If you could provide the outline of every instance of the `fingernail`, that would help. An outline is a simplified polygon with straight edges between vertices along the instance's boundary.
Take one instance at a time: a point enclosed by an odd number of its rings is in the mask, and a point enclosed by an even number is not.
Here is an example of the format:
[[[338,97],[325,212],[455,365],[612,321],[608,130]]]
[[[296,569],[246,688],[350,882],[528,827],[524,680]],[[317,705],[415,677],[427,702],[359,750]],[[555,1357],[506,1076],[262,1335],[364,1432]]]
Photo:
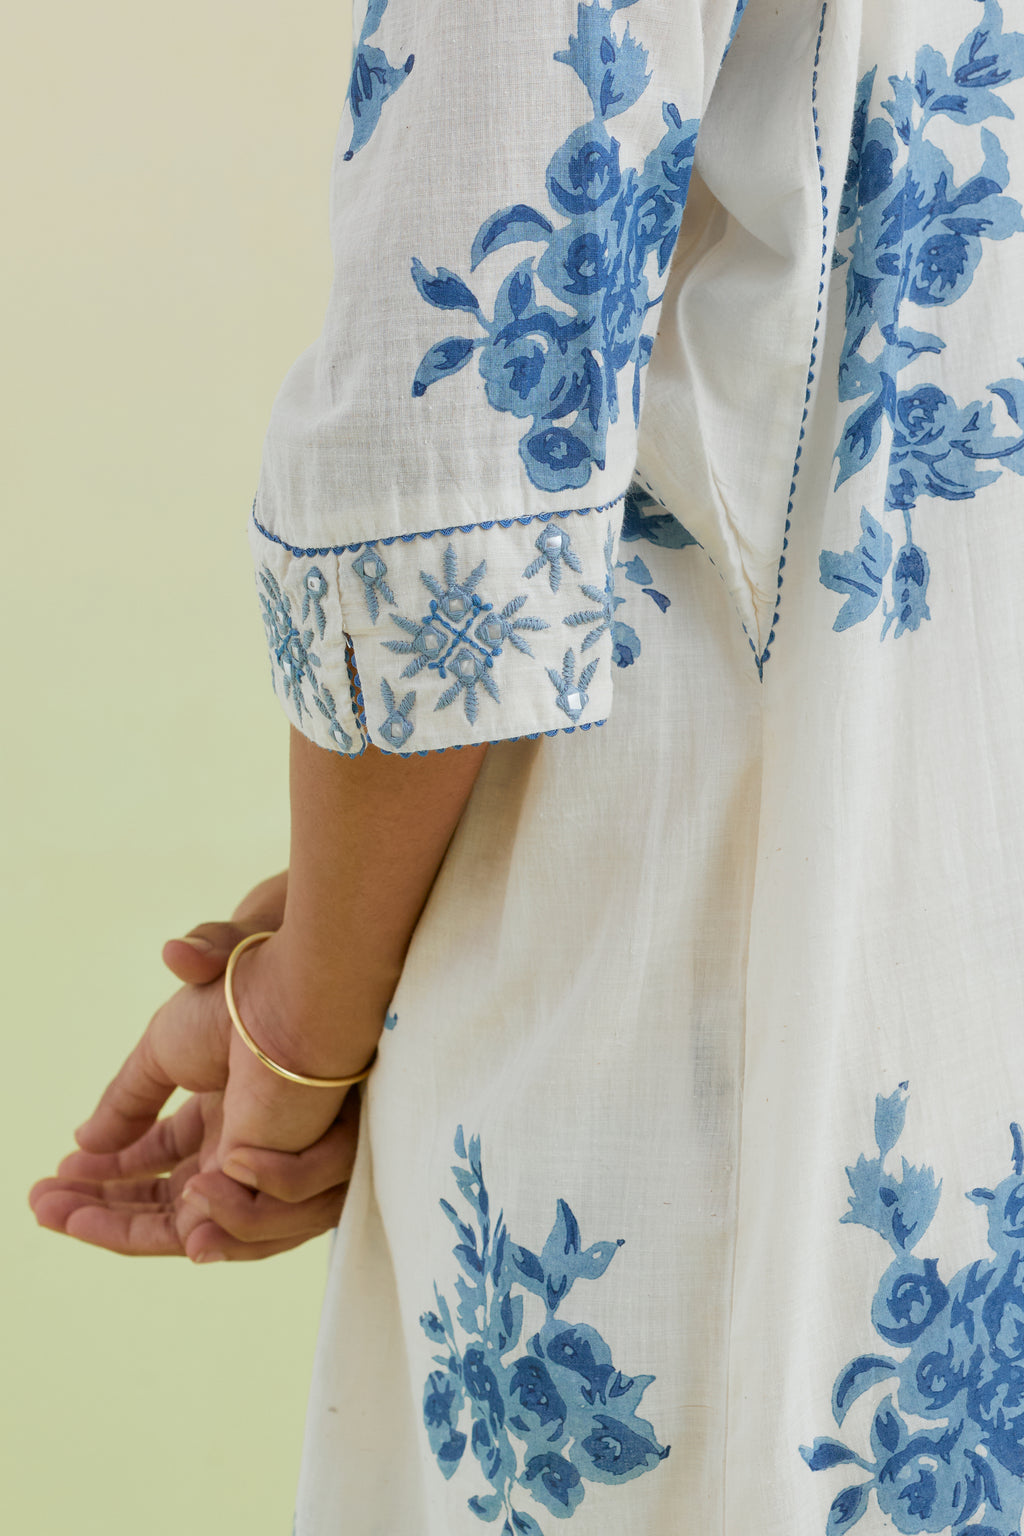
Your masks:
[[[255,1173],[248,1165],[230,1158],[224,1165],[222,1171],[230,1178],[251,1188],[257,1188],[257,1179]]]
[[[226,1256],[222,1253],[216,1250],[199,1253],[195,1259],[195,1263],[208,1263],[212,1262],[223,1261]]]
[[[214,946],[208,939],[198,936],[187,936],[179,939],[175,942],[181,942],[188,945],[200,953],[206,953],[212,950]]]
[[[186,1186],[183,1192],[183,1198],[198,1212],[206,1216],[210,1216],[210,1204],[208,1199],[198,1191]]]

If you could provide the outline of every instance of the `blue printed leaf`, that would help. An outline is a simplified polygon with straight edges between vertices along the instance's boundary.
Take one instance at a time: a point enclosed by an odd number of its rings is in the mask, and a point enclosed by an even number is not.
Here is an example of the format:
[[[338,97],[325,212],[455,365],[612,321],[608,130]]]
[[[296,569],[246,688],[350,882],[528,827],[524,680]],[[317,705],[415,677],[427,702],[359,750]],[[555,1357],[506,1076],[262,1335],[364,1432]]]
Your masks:
[[[876,1355],[863,1355],[854,1359],[838,1375],[833,1389],[832,1402],[833,1415],[837,1426],[841,1426],[850,1407],[863,1393],[867,1388],[891,1375],[898,1374],[898,1363],[893,1359]]]
[[[868,618],[877,606],[881,596],[883,579],[891,564],[892,538],[864,508],[861,515],[862,536],[854,550],[844,552],[822,551],[819,557],[820,581],[827,588],[845,595],[846,599],[834,620],[833,629],[840,632]]]
[[[872,1435],[879,1445],[891,1456],[900,1444],[902,1427],[902,1421],[892,1408],[891,1398],[887,1397],[877,1411],[873,1422]]]
[[[801,1447],[799,1452],[812,1471],[823,1470],[842,1463],[858,1462],[860,1459],[855,1452],[840,1442],[827,1437],[817,1437],[811,1448]]]
[[[871,1483],[867,1482],[857,1485],[851,1485],[836,1496],[830,1507],[826,1528],[826,1536],[843,1536],[862,1516],[866,1510]]]
[[[647,566],[639,556],[635,556],[627,562],[620,562],[627,578],[640,586],[649,585],[652,580],[651,574]]]
[[[524,1310],[524,1301],[521,1295],[514,1296],[507,1292],[502,1296],[498,1314],[499,1322],[497,1342],[499,1354],[503,1354],[516,1347],[520,1339]]]
[[[543,1295],[545,1277],[543,1265],[537,1255],[528,1249],[517,1244],[510,1244],[508,1249],[509,1263],[518,1281],[534,1294]]]
[[[990,392],[994,393],[1003,403],[1011,419],[1016,425],[1024,426],[1024,380],[1008,377],[989,386]]]
[[[516,1536],[543,1536],[543,1532],[535,1520],[527,1513],[512,1509],[511,1514],[512,1525]]]
[[[650,78],[646,73],[647,52],[631,35],[628,28],[621,42],[616,42],[611,31],[612,11],[604,9],[596,0],[580,0],[577,11],[577,31],[569,40],[567,48],[554,54],[554,58],[575,70],[590,95],[597,115],[603,118],[618,115],[634,104],[646,88]]]
[[[464,1244],[456,1246],[453,1251],[463,1268],[471,1275],[482,1275],[484,1266],[481,1258],[474,1247]]]
[[[449,337],[431,347],[421,361],[414,377],[412,392],[414,397],[422,397],[428,387],[439,379],[449,376],[461,370],[468,363],[476,346],[483,345],[482,341],[459,337]]]
[[[602,1275],[623,1240],[599,1242],[582,1251],[579,1227],[571,1208],[561,1198],[557,1204],[556,1219],[543,1249],[540,1261],[545,1275],[545,1295],[549,1308],[554,1312],[577,1278],[596,1279]],[[581,673],[579,685],[583,689],[589,684],[594,663]]]
[[[941,1191],[941,1181],[936,1182],[933,1170],[926,1166],[913,1166],[903,1157],[901,1177],[893,1182],[897,1199],[891,1207],[893,1235],[899,1247],[908,1249],[917,1243],[929,1225],[937,1208]]]
[[[480,1519],[489,1522],[498,1518],[504,1508],[504,1501],[500,1492],[489,1495],[479,1495],[472,1497],[468,1500],[468,1508]],[[508,1529],[507,1522],[505,1529]]]
[[[658,608],[663,614],[671,605],[671,601],[666,595],[651,587],[643,587],[643,592],[653,600]]]
[[[894,1147],[904,1128],[906,1110],[907,1090],[905,1085],[901,1085],[888,1097],[876,1095],[874,1123],[875,1140],[882,1158]]]
[[[414,256],[412,264],[412,277],[422,297],[434,307],[451,310],[464,310],[474,313],[479,312],[479,304],[474,294],[460,277],[445,267],[439,267],[436,274],[431,274],[419,259]]]
[[[553,226],[549,219],[535,209],[525,204],[515,204],[492,215],[482,223],[472,245],[471,270],[475,270],[481,261],[491,253],[507,245],[521,241],[539,241],[553,232]]]

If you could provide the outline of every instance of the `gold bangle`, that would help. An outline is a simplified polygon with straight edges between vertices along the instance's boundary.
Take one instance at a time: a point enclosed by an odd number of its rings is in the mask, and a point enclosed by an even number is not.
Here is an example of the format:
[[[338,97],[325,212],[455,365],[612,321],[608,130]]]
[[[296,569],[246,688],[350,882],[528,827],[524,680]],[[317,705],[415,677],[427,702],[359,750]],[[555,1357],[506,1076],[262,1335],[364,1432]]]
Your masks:
[[[239,1015],[232,991],[232,978],[237,959],[248,947],[274,936],[272,931],[249,934],[235,946],[228,960],[224,976],[224,991],[227,1008],[233,1024],[243,1040],[264,1065],[283,1078],[305,1086],[335,1088],[350,1087],[364,1080],[369,1074],[376,1060],[377,1052],[376,1047],[367,1067],[361,1072],[353,1076],[338,1078],[321,1078],[308,1076],[293,1072],[276,1063],[264,1053],[248,1033]]]

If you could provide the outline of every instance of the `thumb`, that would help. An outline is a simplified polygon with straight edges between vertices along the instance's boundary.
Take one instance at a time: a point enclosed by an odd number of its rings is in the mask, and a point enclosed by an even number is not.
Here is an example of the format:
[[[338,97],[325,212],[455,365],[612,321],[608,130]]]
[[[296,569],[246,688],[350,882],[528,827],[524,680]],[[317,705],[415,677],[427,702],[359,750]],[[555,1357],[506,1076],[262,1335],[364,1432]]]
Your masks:
[[[213,981],[223,974],[232,951],[241,940],[250,934],[276,926],[264,918],[253,917],[246,920],[204,923],[192,928],[186,936],[169,940],[163,945],[162,958],[167,968],[181,981],[187,984],[201,985]]]

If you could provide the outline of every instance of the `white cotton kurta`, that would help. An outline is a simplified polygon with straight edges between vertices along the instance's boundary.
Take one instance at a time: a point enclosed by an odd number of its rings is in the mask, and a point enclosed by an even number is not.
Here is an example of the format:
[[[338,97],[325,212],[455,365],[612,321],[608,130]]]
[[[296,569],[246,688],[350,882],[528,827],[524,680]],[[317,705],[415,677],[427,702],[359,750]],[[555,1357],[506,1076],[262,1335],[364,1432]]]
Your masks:
[[[322,335],[289,372],[270,419],[251,537],[277,692],[295,725],[332,750],[422,751],[494,742],[414,938],[365,1097],[357,1166],[330,1260],[296,1509],[296,1536],[553,1536],[872,1536],[885,1532],[1019,1533],[1024,1485],[1024,701],[1017,595],[1024,537],[1024,11],[972,0],[525,0],[501,8],[460,0],[377,0],[357,9],[355,60],[331,189],[336,272]]]

